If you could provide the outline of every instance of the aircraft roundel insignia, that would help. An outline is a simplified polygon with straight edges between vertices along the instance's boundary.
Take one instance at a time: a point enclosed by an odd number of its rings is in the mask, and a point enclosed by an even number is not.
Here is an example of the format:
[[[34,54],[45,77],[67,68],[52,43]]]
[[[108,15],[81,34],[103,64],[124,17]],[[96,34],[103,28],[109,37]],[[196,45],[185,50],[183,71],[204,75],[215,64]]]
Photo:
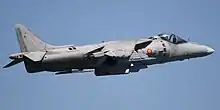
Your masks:
[[[147,54],[152,54],[153,53],[152,49],[147,49]]]

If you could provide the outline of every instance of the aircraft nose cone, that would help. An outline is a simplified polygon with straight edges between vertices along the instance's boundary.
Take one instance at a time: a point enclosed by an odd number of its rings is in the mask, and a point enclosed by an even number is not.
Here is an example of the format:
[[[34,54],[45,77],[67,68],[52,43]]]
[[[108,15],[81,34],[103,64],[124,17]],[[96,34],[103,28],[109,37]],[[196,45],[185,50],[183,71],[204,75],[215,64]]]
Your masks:
[[[215,50],[213,48],[206,46],[207,52],[208,54],[212,54]]]

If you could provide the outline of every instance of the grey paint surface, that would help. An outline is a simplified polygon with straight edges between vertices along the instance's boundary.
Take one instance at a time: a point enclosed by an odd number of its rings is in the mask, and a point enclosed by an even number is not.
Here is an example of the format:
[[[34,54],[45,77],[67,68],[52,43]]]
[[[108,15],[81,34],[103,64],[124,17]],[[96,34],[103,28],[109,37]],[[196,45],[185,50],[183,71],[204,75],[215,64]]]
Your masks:
[[[165,33],[145,38],[137,39],[138,40],[110,41],[96,44],[77,46],[73,45],[55,46],[46,43],[40,40],[31,30],[20,24],[16,24],[15,29],[21,52],[13,55],[9,56],[13,61],[4,67],[6,68],[12,66],[23,61],[24,61],[27,72],[32,73],[46,71],[62,73],[73,73],[73,69],[79,72],[84,72],[85,69],[93,69],[96,76],[107,75],[112,75],[127,74],[131,72],[137,72],[148,67],[147,65],[159,64],[174,61],[180,60],[181,61],[187,59],[206,56],[212,54],[215,50],[207,46],[189,42],[174,34],[170,33]]]

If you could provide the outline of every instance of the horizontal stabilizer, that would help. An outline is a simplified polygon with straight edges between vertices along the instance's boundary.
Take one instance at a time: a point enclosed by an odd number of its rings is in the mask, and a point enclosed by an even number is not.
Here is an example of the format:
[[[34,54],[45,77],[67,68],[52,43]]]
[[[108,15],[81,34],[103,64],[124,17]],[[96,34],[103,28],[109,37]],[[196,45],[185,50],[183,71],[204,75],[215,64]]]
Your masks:
[[[30,59],[31,59],[31,60],[36,62],[37,61],[41,61],[45,55],[46,53],[47,52],[42,52],[38,51],[40,52],[33,52],[25,53],[24,56]]]
[[[23,61],[22,59],[16,59],[18,60],[14,60],[9,63],[2,68],[7,68],[15,65]]]

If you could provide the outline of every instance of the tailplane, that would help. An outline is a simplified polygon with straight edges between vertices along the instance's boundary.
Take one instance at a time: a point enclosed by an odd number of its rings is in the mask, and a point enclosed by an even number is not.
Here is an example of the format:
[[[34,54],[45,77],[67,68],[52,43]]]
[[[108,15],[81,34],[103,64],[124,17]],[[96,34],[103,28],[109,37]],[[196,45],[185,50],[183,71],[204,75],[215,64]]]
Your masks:
[[[30,67],[30,64],[36,64],[33,62],[36,62],[42,60],[43,56],[46,54],[46,50],[51,49],[56,47],[48,44],[39,39],[34,33],[32,33],[30,29],[28,29],[24,26],[20,24],[16,24],[15,26],[15,30],[16,32],[17,38],[20,48],[21,52],[19,53],[13,54],[8,57],[13,60],[2,68],[7,68],[15,65],[23,61],[24,61],[26,67],[26,64],[28,68],[33,68],[35,67]],[[36,70],[32,70],[28,69],[28,71],[32,72]],[[29,62],[27,60],[26,62],[25,58],[28,58]],[[36,71],[38,71],[37,69]]]
[[[53,46],[48,44],[39,39],[34,33],[32,33],[30,29],[28,29],[24,26],[20,24],[16,24],[15,27],[16,34],[17,36],[17,40],[18,40],[21,52],[31,52],[45,50],[49,49],[55,47]]]

